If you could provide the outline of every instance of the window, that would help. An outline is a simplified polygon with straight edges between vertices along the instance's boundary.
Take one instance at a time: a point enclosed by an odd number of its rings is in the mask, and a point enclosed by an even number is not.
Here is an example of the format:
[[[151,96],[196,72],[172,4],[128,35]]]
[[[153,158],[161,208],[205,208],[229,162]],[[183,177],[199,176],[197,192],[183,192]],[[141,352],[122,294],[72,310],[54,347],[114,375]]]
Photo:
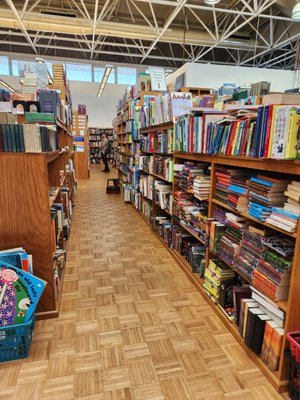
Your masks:
[[[137,73],[136,68],[120,67],[118,67],[118,78],[117,80],[119,84],[132,85],[136,85],[137,81]]]
[[[105,69],[105,67],[94,67],[94,82],[100,83],[104,73]],[[109,77],[107,83],[115,83],[115,74],[114,69],[112,69]]]
[[[66,71],[67,79],[72,80],[90,82],[92,81],[92,74],[91,65],[87,64],[81,64],[67,63],[66,66]]]
[[[0,75],[7,75],[11,74],[9,72],[9,66],[8,57],[4,56],[0,56]]]

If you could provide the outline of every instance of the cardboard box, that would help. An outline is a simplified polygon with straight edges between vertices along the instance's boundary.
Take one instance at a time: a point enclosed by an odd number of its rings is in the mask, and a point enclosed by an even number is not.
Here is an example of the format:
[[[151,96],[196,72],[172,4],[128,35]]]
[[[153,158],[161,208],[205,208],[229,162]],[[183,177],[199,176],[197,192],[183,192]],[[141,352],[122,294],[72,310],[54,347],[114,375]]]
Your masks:
[[[0,112],[0,124],[14,124],[18,121],[17,120],[16,116],[10,113],[4,112]]]

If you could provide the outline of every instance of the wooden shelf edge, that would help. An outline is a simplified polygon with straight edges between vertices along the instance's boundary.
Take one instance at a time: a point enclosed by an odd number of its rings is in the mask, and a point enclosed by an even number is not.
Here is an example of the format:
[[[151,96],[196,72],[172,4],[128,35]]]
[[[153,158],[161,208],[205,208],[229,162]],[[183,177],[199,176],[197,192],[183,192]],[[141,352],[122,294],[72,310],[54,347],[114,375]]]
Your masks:
[[[250,220],[266,227],[274,230],[291,237],[296,239],[297,237],[297,233],[291,233],[280,228],[267,223],[259,220],[253,217],[246,212],[240,212],[231,208],[231,207],[224,203],[216,199],[212,199],[211,201],[216,205],[218,205],[232,212],[242,216]]]

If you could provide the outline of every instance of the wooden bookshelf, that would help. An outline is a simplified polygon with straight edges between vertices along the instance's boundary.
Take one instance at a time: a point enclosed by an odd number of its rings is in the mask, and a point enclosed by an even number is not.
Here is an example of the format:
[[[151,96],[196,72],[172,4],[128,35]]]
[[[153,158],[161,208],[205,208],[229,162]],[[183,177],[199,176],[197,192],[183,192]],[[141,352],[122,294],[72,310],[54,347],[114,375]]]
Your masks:
[[[89,160],[89,145],[88,130],[87,126],[88,122],[88,116],[84,114],[80,114],[77,112],[73,112],[73,136],[84,136],[84,151],[82,152],[74,151],[74,161],[76,172],[76,179],[88,179],[90,175]]]
[[[295,239],[295,247],[294,260],[292,269],[289,296],[287,301],[283,301],[277,302],[278,308],[286,312],[284,328],[285,332],[278,371],[271,371],[265,363],[249,348],[245,344],[235,323],[229,319],[217,304],[216,305],[207,294],[203,286],[204,280],[197,274],[192,273],[191,267],[187,260],[174,249],[170,249],[152,226],[151,222],[143,214],[142,209],[137,211],[147,223],[161,242],[166,248],[198,289],[218,316],[223,322],[249,356],[263,372],[269,380],[280,393],[287,389],[286,362],[284,351],[288,345],[286,341],[286,333],[290,331],[299,329],[300,325],[300,313],[294,311],[300,308],[300,270],[297,265],[300,258],[300,228],[298,223],[298,229],[296,233],[290,233],[274,226],[258,220],[244,212],[239,213],[227,205],[214,198],[216,181],[215,176],[216,167],[222,166],[276,173],[282,175],[286,174],[300,177],[300,160],[281,160],[219,155],[205,155],[193,153],[179,152],[173,152],[174,163],[182,163],[185,161],[195,161],[208,163],[211,168],[211,184],[208,202],[208,217],[212,218],[215,207],[222,207],[231,212],[242,216],[256,223],[274,230],[291,238]],[[166,210],[162,210],[153,199],[152,204],[153,207],[152,216],[161,215],[165,214],[169,216],[172,224],[178,224],[190,234],[204,244],[206,242],[199,237],[187,226],[176,219],[174,215],[170,215]],[[154,133],[154,139],[153,152],[144,151],[140,150],[140,154],[149,155],[159,155],[168,156],[171,154],[158,154],[155,149],[156,133],[173,127],[174,126],[170,123],[140,129],[140,134]],[[211,258],[215,257],[207,247],[206,254],[206,267]],[[170,182],[164,178],[154,173],[154,168],[151,173],[154,179]],[[245,276],[236,268],[230,265],[233,270],[250,283],[250,279]],[[175,190],[175,185],[173,181],[173,195]],[[139,171],[142,173],[146,171]]]
[[[37,318],[51,318],[58,316],[60,301],[60,292],[56,298],[54,275],[54,256],[51,245],[52,239],[52,231],[50,215],[51,205],[55,202],[61,203],[61,185],[68,186],[68,197],[73,203],[74,191],[74,181],[73,174],[69,172],[66,160],[71,154],[56,151],[47,153],[1,153],[0,160],[1,177],[5,188],[0,194],[0,207],[1,211],[0,226],[0,250],[11,248],[24,247],[27,252],[33,256],[33,273],[47,282],[45,289],[38,306]],[[66,129],[59,126],[59,137],[60,143],[68,139],[66,134],[62,130]],[[54,195],[49,198],[49,188],[56,188]],[[61,179],[60,171],[64,172],[63,179]],[[60,280],[60,289],[62,285],[63,275]],[[61,242],[65,249],[65,244]]]

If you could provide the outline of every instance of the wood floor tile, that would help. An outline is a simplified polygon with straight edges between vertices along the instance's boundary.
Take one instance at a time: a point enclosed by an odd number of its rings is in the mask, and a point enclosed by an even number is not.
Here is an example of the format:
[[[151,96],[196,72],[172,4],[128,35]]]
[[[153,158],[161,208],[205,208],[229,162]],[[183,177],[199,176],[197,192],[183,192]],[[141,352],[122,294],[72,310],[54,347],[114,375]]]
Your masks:
[[[148,226],[131,205],[124,203],[121,195],[108,196],[105,192],[107,175],[102,173],[98,165],[91,165],[91,179],[79,182],[69,243],[69,249],[59,318],[37,321],[32,342],[30,354],[27,359],[0,364],[0,400],[190,400],[287,400],[287,395],[279,395],[234,338]]]

